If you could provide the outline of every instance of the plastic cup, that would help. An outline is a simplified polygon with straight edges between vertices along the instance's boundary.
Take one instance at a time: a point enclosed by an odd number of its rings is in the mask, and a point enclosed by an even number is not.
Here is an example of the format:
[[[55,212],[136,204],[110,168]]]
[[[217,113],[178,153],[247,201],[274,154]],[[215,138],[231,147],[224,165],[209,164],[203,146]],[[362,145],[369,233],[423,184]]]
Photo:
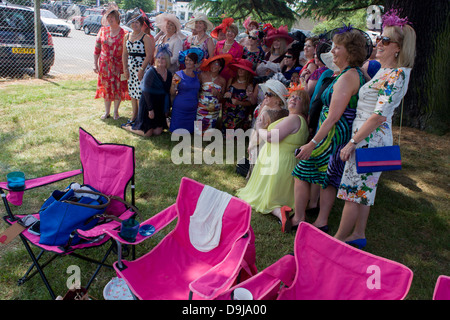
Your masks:
[[[133,219],[129,219],[123,220],[121,226],[121,231],[119,232],[119,236],[128,242],[134,242],[136,241],[136,237],[139,229],[139,223],[137,220]]]
[[[11,172],[7,174],[7,178],[8,188],[12,190],[19,190],[24,189],[25,183],[25,175],[24,173],[19,171],[14,171],[16,172]]]
[[[236,288],[232,293],[232,300],[253,300],[253,296],[251,292],[248,290],[244,288]]]
[[[150,236],[155,232],[155,227],[152,225],[146,224],[148,225],[142,225],[139,229],[139,234],[145,237]]]

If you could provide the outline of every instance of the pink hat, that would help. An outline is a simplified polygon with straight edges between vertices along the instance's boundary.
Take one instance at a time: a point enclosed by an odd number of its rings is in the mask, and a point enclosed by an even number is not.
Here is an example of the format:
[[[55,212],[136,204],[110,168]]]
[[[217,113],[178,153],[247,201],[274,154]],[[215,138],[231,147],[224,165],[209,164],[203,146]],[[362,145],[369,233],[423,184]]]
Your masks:
[[[278,38],[282,38],[286,40],[287,44],[290,44],[293,40],[293,38],[288,34],[288,30],[287,26],[281,26],[277,29],[273,28],[268,31],[265,40],[267,46],[270,47],[272,44],[274,39]]]

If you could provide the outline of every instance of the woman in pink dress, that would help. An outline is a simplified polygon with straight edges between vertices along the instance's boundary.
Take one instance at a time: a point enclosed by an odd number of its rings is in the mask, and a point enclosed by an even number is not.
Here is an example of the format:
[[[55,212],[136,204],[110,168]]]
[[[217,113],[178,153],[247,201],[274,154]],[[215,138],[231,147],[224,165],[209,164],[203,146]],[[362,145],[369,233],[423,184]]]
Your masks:
[[[116,121],[119,117],[118,109],[122,100],[131,100],[128,91],[128,84],[126,79],[122,80],[123,68],[122,58],[124,38],[126,33],[120,26],[120,15],[116,6],[110,6],[105,13],[102,19],[103,26],[97,35],[94,54],[94,72],[98,74],[97,88],[95,98],[104,98],[105,113],[100,119],[106,119],[110,117],[111,102],[114,101],[114,118]]]
[[[214,51],[214,55],[227,54],[231,54],[234,59],[241,59],[244,52],[244,47],[238,43],[235,39],[238,33],[238,27],[233,23],[235,19],[231,18],[227,18],[223,20],[222,24],[224,24],[226,28],[225,32],[226,36],[225,40],[219,41],[217,43]],[[220,74],[227,81],[232,78],[236,74],[226,65]]]

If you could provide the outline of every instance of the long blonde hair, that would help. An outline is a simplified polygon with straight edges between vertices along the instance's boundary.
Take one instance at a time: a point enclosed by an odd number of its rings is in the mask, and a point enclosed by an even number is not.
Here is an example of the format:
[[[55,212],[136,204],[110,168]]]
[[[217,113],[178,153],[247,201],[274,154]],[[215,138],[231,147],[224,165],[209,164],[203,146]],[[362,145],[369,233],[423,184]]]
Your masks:
[[[386,26],[383,31],[384,34],[392,39],[398,43],[400,50],[397,60],[397,67],[407,67],[411,68],[414,66],[414,62],[416,53],[416,34],[413,28],[409,25],[405,24],[404,26]]]

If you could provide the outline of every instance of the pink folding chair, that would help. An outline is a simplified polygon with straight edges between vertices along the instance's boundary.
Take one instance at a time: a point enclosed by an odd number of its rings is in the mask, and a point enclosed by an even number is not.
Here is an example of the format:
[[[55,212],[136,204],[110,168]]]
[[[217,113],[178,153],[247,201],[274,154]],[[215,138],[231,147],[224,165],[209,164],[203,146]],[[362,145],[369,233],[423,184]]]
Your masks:
[[[434,291],[433,296],[433,300],[450,300],[450,276],[440,275],[437,280]]]
[[[248,204],[237,198],[188,178],[184,177],[181,181],[176,203],[141,224],[150,224],[154,226],[157,232],[175,218],[178,218],[176,227],[149,252],[143,256],[133,261],[124,261],[120,259],[114,265],[118,276],[124,279],[132,292],[140,300],[167,300],[212,299],[241,280],[247,279],[256,273],[254,243],[254,235],[250,226],[251,208]],[[113,238],[122,243],[128,243],[119,237],[119,231],[107,231]],[[138,234],[135,244],[139,243],[148,238]]]
[[[118,197],[125,200],[127,187],[131,181],[131,204],[134,205],[135,200],[134,177],[135,166],[134,147],[120,144],[102,144],[80,127],[79,132],[81,169],[38,178],[25,180],[25,187],[23,191],[15,191],[8,189],[7,182],[0,182],[0,193],[8,215],[3,218],[10,225],[17,223],[25,215],[14,215],[9,204],[20,206],[24,195],[27,190],[33,189],[82,174],[83,179],[82,183],[90,185],[104,194]],[[116,245],[115,241],[111,241],[111,245],[100,261],[78,254],[77,251],[106,244],[110,238],[104,231],[120,227],[120,222],[113,220],[103,220],[90,230],[74,230],[73,234],[83,239],[75,245],[69,243],[64,246],[53,246],[43,245],[39,243],[40,236],[30,233],[27,228],[19,235],[33,262],[31,266],[18,283],[21,285],[38,273],[39,273],[53,300],[56,297],[44,272],[44,268],[57,257],[70,255],[97,264],[97,268],[85,287],[89,288],[92,281],[103,266],[113,269],[111,265],[105,264],[106,259]],[[136,213],[121,202],[116,200],[112,200],[105,214],[117,216],[121,220],[134,216]],[[48,261],[41,264],[40,260],[47,251],[53,254]],[[31,248],[30,244],[41,248],[40,253],[36,256]],[[32,214],[39,220],[39,214]],[[36,271],[30,273],[35,267]]]
[[[404,299],[408,292],[413,278],[413,272],[402,264],[377,256],[355,248],[330,236],[307,223],[302,222],[297,231],[294,247],[294,255],[286,255],[276,262],[253,277],[241,283],[218,296],[218,300],[230,299],[233,291],[237,288],[244,288],[250,291],[254,300],[266,300],[270,299],[285,300],[387,300]]]

